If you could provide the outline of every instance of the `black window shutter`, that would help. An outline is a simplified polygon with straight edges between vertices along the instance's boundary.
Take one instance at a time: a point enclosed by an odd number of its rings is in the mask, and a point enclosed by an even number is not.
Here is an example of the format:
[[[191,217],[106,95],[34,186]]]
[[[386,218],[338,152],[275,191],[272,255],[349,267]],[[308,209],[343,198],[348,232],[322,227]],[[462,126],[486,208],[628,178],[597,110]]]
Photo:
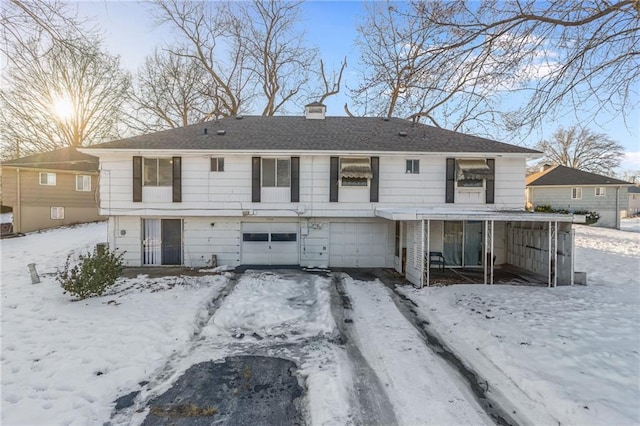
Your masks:
[[[133,156],[133,181],[132,179],[133,186],[133,202],[142,202],[142,157],[138,156]]]
[[[486,179],[486,204],[494,204],[495,198],[495,159],[487,159],[486,161],[492,173],[491,177]]]
[[[446,158],[446,190],[445,203],[454,203],[455,199],[455,158]]]
[[[329,188],[330,202],[338,202],[338,194],[339,172],[339,157],[330,157],[330,167]]]
[[[371,165],[370,163],[372,174],[370,189],[370,202],[379,202],[379,157],[371,157],[370,159]]]
[[[252,157],[252,202],[261,202],[261,157]]]
[[[299,189],[300,177],[300,170],[299,166],[300,158],[298,157],[291,157],[291,163],[290,161],[291,169],[291,202],[300,202],[300,193]]]
[[[182,202],[182,193],[181,170],[181,157],[173,157],[172,160],[172,197],[173,202]]]

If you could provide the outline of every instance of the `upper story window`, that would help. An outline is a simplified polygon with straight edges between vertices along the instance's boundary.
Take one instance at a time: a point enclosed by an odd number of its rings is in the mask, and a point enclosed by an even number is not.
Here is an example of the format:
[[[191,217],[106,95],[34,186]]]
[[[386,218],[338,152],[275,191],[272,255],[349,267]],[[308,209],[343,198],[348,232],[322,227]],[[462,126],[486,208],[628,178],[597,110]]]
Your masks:
[[[370,159],[368,158],[342,158],[340,161],[340,178],[342,186],[368,186],[369,181],[373,176],[371,168]]]
[[[606,195],[606,188],[604,187],[596,187],[595,190],[595,196],[602,196],[602,197]]]
[[[91,191],[91,176],[89,175],[77,175],[76,178],[76,191]]]
[[[168,158],[143,158],[143,186],[172,186],[172,160]]]
[[[210,171],[213,172],[223,172],[224,170],[224,158],[220,157],[213,157],[212,159],[211,157],[211,162]]]
[[[39,181],[40,185],[44,185],[55,186],[56,184],[56,173],[51,173],[41,172],[39,175]]]
[[[456,161],[456,185],[460,188],[483,188],[484,186],[485,179],[493,179],[493,171],[484,159],[460,159]]]
[[[572,193],[571,198],[574,199],[582,199],[582,188],[580,187],[576,187],[572,188]]]
[[[262,187],[290,187],[291,182],[290,163],[290,159],[286,158],[262,158]]]
[[[420,173],[419,168],[419,160],[417,159],[409,159],[407,160],[406,161],[406,173],[411,174],[418,174]]]

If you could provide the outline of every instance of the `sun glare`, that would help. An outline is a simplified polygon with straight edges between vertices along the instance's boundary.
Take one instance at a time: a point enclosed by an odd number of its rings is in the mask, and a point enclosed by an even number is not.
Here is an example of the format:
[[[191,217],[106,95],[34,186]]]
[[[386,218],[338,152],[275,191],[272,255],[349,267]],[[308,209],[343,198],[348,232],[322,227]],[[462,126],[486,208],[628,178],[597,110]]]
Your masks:
[[[72,117],[74,111],[73,104],[70,99],[66,98],[61,98],[57,99],[54,103],[54,111],[57,116],[61,119],[68,119]]]

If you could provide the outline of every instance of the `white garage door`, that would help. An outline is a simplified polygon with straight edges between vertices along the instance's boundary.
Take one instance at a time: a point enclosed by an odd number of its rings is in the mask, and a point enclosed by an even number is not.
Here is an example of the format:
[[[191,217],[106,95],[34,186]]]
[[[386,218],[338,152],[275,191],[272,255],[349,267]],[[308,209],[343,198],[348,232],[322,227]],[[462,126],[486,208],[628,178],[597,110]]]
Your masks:
[[[386,258],[388,230],[386,223],[382,222],[358,222],[354,223],[330,223],[330,248],[329,263],[330,267],[386,267]]]
[[[298,254],[298,223],[243,223],[242,228],[242,264],[247,265],[299,265]]]

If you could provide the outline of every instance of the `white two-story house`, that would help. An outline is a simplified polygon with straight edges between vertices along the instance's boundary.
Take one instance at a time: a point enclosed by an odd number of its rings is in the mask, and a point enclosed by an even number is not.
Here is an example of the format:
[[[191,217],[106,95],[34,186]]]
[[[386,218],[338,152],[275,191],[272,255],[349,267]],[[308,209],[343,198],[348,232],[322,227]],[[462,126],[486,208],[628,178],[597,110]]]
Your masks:
[[[162,265],[208,266],[215,262],[228,265],[298,265],[308,267],[393,267],[417,286],[430,284],[429,251],[442,252],[448,267],[485,269],[485,282],[492,283],[494,267],[509,265],[545,276],[550,285],[572,283],[571,238],[571,216],[524,212],[525,168],[527,159],[539,157],[538,151],[393,118],[349,117],[326,117],[326,106],[316,103],[307,105],[304,116],[238,116],[91,146],[82,150],[100,158],[100,213],[109,216],[109,248],[126,251],[125,260],[129,266]]]

